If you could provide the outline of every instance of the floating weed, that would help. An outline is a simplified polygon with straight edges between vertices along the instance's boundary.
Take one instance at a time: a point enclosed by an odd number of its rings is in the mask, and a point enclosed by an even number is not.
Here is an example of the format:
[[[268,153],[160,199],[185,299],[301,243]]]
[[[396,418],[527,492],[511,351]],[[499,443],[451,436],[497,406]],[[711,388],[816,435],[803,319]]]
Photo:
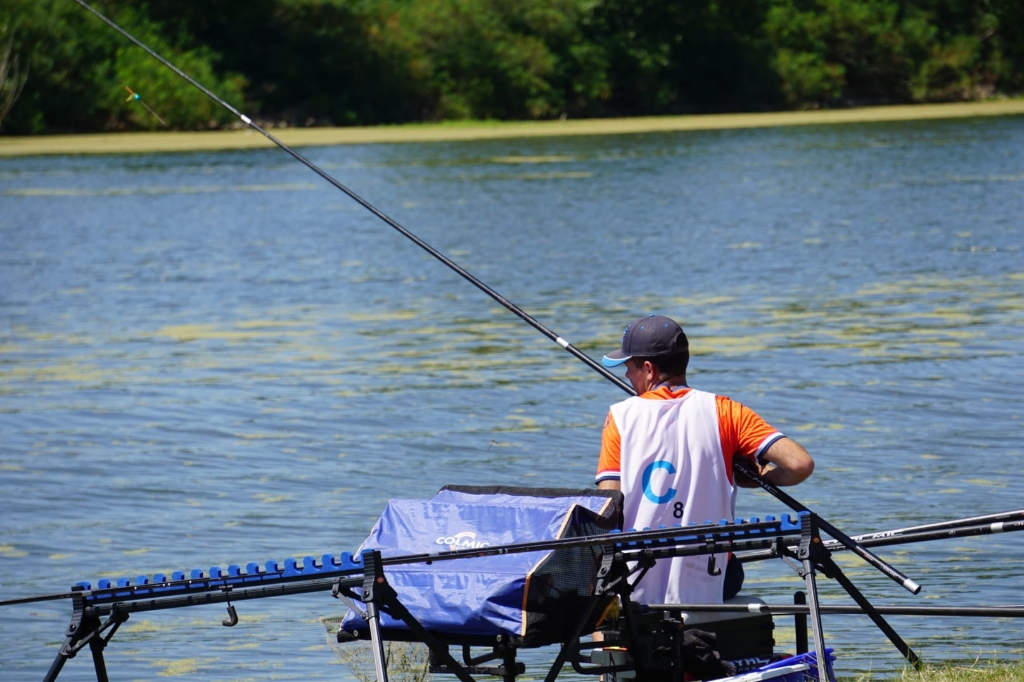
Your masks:
[[[28,556],[28,552],[26,551],[16,549],[13,545],[3,544],[0,547],[0,557],[9,558],[20,558]]]
[[[429,651],[425,645],[419,643],[387,641],[384,648],[389,680],[396,682],[426,682],[434,678],[429,671]],[[319,618],[320,623],[325,626],[327,643],[355,678],[360,682],[374,682],[376,678],[372,645],[369,641],[360,641],[340,644],[335,637],[343,617],[333,616]]]
[[[567,155],[544,155],[542,156],[507,156],[491,157],[490,162],[500,164],[528,164],[551,163],[558,163],[576,161],[575,157]]]

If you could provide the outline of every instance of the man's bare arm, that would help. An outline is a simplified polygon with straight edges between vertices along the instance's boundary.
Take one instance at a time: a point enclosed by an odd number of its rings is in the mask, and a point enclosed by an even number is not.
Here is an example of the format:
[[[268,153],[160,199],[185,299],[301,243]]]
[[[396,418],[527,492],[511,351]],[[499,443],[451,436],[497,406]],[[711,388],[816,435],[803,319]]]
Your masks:
[[[808,478],[814,471],[814,461],[806,450],[800,445],[791,439],[783,437],[772,444],[762,456],[762,460],[773,465],[762,469],[762,477],[767,481],[778,486],[790,486],[799,484]]]

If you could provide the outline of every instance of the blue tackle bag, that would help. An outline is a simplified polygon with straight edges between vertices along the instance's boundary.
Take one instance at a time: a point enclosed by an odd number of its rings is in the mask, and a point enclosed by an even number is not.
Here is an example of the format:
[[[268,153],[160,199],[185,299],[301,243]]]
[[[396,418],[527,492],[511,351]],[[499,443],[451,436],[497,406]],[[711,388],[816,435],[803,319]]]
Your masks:
[[[540,646],[562,641],[587,608],[595,606],[589,628],[593,628],[615,597],[593,595],[602,551],[598,545],[388,566],[383,573],[403,604],[426,629],[452,637],[510,635],[519,646]],[[392,557],[598,535],[621,529],[622,495],[617,491],[503,487],[446,486],[430,500],[392,499],[359,550],[378,549],[385,560]],[[357,637],[370,627],[360,615],[350,610],[339,629]],[[381,628],[409,631],[405,624],[381,612]]]

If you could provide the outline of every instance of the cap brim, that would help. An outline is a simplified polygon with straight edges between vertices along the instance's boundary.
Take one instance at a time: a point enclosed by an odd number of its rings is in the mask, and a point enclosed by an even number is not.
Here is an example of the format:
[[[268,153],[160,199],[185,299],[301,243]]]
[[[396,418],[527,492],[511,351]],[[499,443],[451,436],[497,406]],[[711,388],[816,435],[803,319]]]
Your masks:
[[[607,354],[602,359],[602,365],[608,368],[619,366],[624,363],[632,357],[624,354],[621,349],[620,349]]]

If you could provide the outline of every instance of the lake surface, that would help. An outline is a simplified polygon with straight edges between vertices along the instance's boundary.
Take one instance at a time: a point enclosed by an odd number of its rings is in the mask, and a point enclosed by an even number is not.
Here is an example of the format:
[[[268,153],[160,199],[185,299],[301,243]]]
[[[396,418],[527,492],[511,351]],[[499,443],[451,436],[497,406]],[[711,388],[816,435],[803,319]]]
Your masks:
[[[75,582],[355,550],[390,497],[426,498],[449,483],[587,487],[592,483],[604,414],[625,394],[278,149],[251,152],[0,159],[0,599],[64,592]],[[810,450],[819,467],[792,495],[850,535],[1024,507],[1024,118],[476,142],[311,148],[303,152],[352,189],[593,358],[616,346],[625,324],[648,311],[677,317],[692,339],[691,385],[740,399]],[[319,619],[345,610],[326,594],[239,602],[239,626],[226,630],[221,605],[135,615],[116,635],[105,653],[112,679],[290,680],[355,679],[327,646]],[[845,552],[839,563],[873,603],[966,606],[1023,603],[1023,533],[883,548],[878,553],[925,586],[916,598]],[[1024,620],[890,618],[895,628],[927,661],[976,657],[1018,660],[1024,651]],[[2,608],[0,662],[4,679],[41,680],[62,643],[71,603],[48,602]],[[840,674],[897,668],[903,659],[864,616],[825,616],[826,642],[838,650]],[[746,593],[786,603],[803,583],[780,561],[749,565]],[[740,517],[786,513],[786,508],[764,492],[740,492]],[[88,653],[67,663],[60,680],[95,680]],[[819,580],[825,603],[851,603],[834,581]],[[778,619],[776,637],[784,649],[794,633],[788,619]]]

